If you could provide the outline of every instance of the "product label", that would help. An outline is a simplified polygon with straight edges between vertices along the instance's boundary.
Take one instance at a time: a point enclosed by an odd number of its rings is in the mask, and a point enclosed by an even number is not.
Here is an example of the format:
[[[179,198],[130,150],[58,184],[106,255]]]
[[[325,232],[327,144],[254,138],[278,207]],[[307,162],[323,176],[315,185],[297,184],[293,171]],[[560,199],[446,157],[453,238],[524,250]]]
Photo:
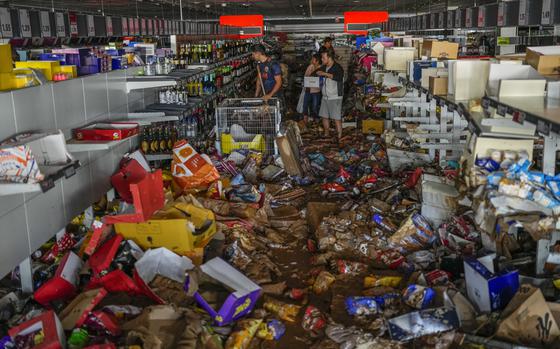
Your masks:
[[[111,17],[110,16],[106,16],[108,17],[105,17],[106,25],[106,35],[109,36],[113,36],[113,22]]]
[[[11,21],[11,17],[9,9],[5,8],[0,8],[0,33],[1,37],[5,38],[9,38],[13,37],[13,29]]]
[[[94,18],[93,15],[87,15],[86,17],[87,29],[87,33],[88,37],[94,37],[96,33],[95,32]]]
[[[65,37],[66,35],[66,31],[64,21],[64,14],[62,13],[57,13],[59,12],[55,13],[56,33],[57,37]]]
[[[49,13],[46,11],[41,11],[40,14],[40,21],[41,37],[51,37],[51,33],[50,18]]]

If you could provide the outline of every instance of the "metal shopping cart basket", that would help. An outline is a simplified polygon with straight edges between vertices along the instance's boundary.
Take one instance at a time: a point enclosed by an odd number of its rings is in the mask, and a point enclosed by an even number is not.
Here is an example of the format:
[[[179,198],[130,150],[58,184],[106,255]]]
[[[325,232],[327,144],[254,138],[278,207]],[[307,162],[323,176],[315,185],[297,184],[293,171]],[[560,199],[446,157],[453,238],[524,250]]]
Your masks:
[[[233,98],[225,99],[216,109],[216,148],[223,154],[230,154],[233,150],[240,149],[250,149],[264,153],[265,155],[278,154],[278,150],[275,141],[276,134],[279,132],[281,119],[280,108],[280,102],[277,98],[270,99],[267,103],[262,99],[256,98],[246,99]]]

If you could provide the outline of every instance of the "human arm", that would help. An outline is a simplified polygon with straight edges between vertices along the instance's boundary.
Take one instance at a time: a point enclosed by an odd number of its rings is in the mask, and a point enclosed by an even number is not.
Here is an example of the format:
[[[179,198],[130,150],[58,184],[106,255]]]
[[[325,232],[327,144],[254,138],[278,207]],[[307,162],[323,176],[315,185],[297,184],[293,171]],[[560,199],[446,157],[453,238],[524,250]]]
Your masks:
[[[260,70],[257,66],[257,76],[256,81],[255,94],[255,98],[258,98],[261,94],[261,79]]]
[[[282,77],[281,75],[277,75],[273,78],[275,79],[275,84],[273,88],[270,93],[264,96],[263,98],[266,102],[268,100],[278,92],[282,86]]]

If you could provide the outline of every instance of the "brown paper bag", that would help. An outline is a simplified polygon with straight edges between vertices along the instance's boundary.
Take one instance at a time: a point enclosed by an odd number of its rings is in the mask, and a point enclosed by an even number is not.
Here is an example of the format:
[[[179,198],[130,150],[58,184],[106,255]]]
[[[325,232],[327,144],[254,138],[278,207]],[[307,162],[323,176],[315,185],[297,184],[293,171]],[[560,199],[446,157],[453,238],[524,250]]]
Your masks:
[[[560,340],[560,329],[557,322],[540,289],[534,287],[530,285],[523,284],[503,312],[501,321],[496,332],[496,336],[514,343],[525,345],[533,345],[549,347],[555,342]]]

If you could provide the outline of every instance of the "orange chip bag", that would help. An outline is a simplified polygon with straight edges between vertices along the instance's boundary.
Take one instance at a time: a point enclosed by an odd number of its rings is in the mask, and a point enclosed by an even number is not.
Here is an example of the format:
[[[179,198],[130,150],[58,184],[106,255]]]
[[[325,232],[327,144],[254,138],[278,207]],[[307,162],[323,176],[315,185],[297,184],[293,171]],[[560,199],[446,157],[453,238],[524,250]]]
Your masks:
[[[185,140],[182,140],[175,143],[173,150],[173,158],[171,168],[172,174],[175,182],[183,191],[191,189],[206,188],[213,182],[220,178],[220,176],[217,170],[209,160],[201,155]]]

